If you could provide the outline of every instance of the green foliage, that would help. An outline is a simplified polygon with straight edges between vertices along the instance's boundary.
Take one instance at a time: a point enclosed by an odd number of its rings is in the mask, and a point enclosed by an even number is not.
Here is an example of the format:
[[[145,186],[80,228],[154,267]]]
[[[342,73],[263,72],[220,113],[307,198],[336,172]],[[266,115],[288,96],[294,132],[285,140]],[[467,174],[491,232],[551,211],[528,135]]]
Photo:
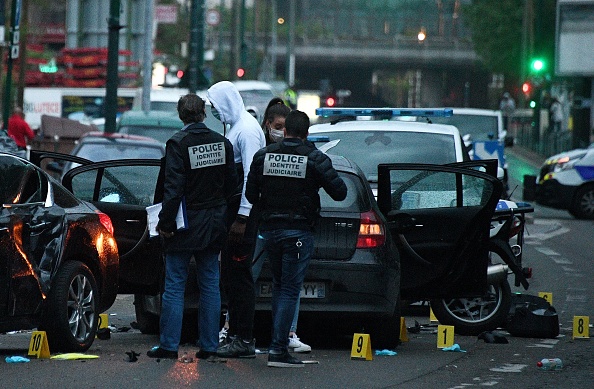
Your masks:
[[[475,50],[488,70],[497,73],[502,73],[513,78],[519,77],[523,71],[528,71],[530,64],[522,62],[523,17],[525,5],[528,0],[474,0],[471,4],[465,5],[462,9],[463,19],[471,31],[472,38]],[[533,56],[543,57],[548,64],[552,63],[554,52],[555,11],[555,0],[533,0],[534,18],[532,29],[534,36]],[[528,31],[526,36],[531,36]]]

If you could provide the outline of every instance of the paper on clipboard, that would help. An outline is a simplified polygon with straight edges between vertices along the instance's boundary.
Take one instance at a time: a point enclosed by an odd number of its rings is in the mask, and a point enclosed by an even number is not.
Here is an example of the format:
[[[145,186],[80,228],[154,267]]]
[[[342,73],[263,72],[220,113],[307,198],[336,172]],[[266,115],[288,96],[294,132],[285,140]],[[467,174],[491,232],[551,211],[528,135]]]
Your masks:
[[[149,233],[149,237],[154,237],[160,235],[156,229],[159,219],[158,215],[162,208],[162,203],[158,203],[153,205],[146,207]],[[176,217],[176,223],[178,231],[188,229],[188,223],[186,209],[185,198],[182,198]]]

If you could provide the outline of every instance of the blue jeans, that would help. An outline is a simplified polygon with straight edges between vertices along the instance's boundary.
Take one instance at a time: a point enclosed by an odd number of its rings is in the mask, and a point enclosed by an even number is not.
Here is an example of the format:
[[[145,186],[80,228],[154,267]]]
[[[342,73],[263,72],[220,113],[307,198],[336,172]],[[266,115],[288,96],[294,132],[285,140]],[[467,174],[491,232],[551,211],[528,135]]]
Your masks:
[[[273,354],[282,353],[288,350],[288,335],[295,312],[296,306],[305,276],[314,248],[314,236],[311,231],[299,230],[272,230],[260,232],[265,241],[265,249],[271,264],[273,279],[272,302],[272,340],[269,349]]]
[[[166,254],[166,263],[165,290],[162,297],[162,302],[160,322],[160,347],[173,352],[178,350],[181,334],[184,309],[184,295],[186,282],[188,275],[188,266],[193,255],[196,261],[198,282],[200,293],[198,326],[200,334],[199,338],[200,348],[205,351],[213,352],[217,351],[221,301],[219,283],[219,268],[218,251],[199,251],[193,252],[186,251],[182,252],[172,252]]]
[[[259,233],[255,246],[254,255],[254,259],[258,257],[256,262],[252,266],[252,271],[254,283],[255,284],[261,272],[264,263],[267,258],[267,254],[264,247],[265,243],[264,237]],[[297,329],[300,301],[300,296],[297,301],[296,307],[292,322],[290,329],[290,332],[296,333]]]

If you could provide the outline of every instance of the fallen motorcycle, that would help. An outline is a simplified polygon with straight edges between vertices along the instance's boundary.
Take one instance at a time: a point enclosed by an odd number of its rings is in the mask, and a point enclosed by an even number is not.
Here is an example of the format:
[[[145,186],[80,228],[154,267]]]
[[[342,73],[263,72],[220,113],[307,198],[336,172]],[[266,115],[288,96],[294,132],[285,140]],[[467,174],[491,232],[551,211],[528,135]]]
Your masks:
[[[522,267],[522,252],[526,219],[526,214],[535,211],[529,203],[518,203],[508,200],[500,200],[492,219],[489,243],[489,263],[487,271],[488,288],[484,296],[471,298],[437,299],[430,301],[431,307],[440,324],[454,325],[456,333],[463,335],[477,335],[484,331],[489,331],[505,325],[512,299],[511,289],[507,278],[512,272],[515,276],[515,287],[522,285],[526,291],[529,286],[527,279],[531,277],[531,268]]]

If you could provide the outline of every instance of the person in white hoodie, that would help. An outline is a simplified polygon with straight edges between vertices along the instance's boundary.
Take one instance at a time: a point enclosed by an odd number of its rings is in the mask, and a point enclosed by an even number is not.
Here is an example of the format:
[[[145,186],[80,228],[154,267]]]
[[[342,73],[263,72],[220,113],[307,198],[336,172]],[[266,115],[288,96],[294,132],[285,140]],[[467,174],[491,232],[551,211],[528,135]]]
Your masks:
[[[253,337],[253,329],[255,305],[255,289],[251,270],[253,247],[256,241],[258,216],[256,211],[252,212],[252,206],[245,197],[245,185],[254,154],[266,145],[264,134],[258,122],[245,108],[242,98],[234,84],[228,81],[221,81],[211,86],[207,92],[207,97],[212,104],[213,114],[225,124],[230,126],[225,135],[233,145],[234,159],[241,187],[237,189],[237,194],[228,205],[228,215],[229,237],[227,247],[221,252],[221,277],[223,288],[228,300],[229,325],[228,336],[225,342],[218,347],[217,356],[229,358],[255,358],[255,341]]]

